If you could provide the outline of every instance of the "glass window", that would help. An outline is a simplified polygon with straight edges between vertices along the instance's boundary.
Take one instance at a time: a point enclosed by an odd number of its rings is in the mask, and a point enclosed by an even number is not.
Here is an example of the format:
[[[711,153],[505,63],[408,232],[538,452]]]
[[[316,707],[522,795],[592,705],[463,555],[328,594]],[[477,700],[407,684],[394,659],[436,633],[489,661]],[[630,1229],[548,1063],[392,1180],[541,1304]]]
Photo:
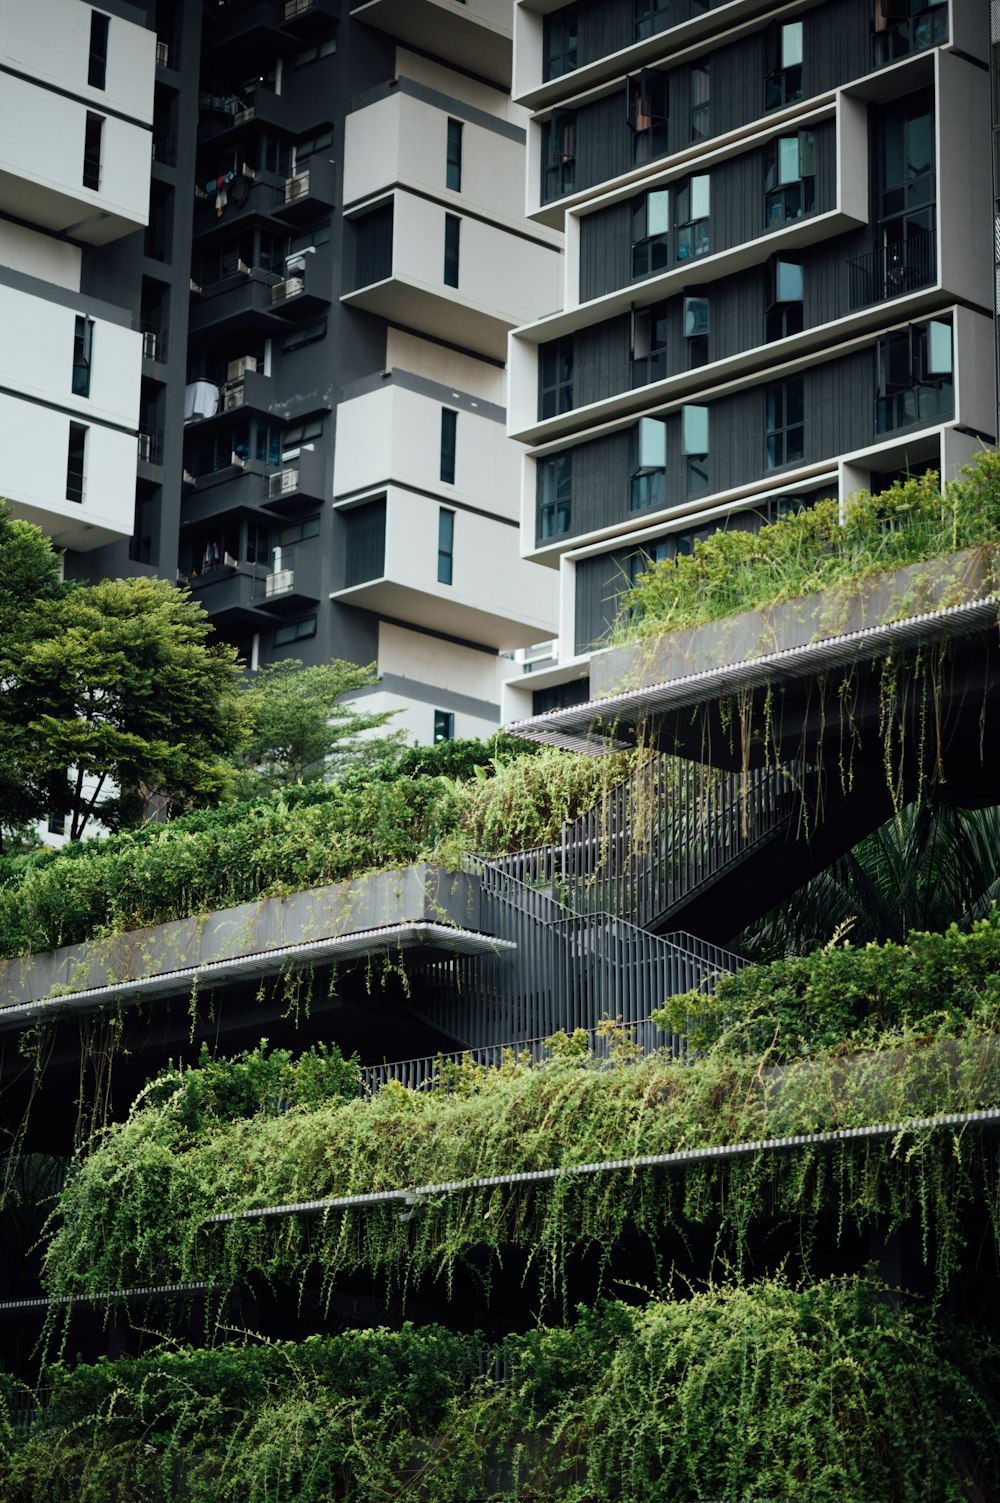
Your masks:
[[[800,461],[804,458],[804,382],[801,376],[769,384],[765,389],[765,468],[772,469]]]
[[[667,268],[669,264],[669,189],[655,189],[644,194],[632,203],[632,278],[647,276]]]
[[[668,76],[657,69],[645,69],[628,79],[626,96],[627,104],[627,123],[633,134],[633,155],[636,162],[648,161],[668,150]]]
[[[94,323],[92,319],[82,316],[75,317],[72,383],[72,394],[88,398],[90,394],[92,352]]]
[[[95,10],[91,12],[91,18],[88,75],[88,86],[102,90],[106,89],[106,75],[108,48],[108,40],[110,17]]]
[[[643,417],[637,423],[635,441],[635,460],[630,478],[629,497],[629,511],[645,510],[665,505],[666,437],[666,424],[661,418]]]
[[[439,744],[444,741],[454,739],[454,713],[435,709],[434,716],[433,745]]]
[[[87,111],[85,125],[82,184],[86,188],[96,191],[100,189],[101,172],[102,141],[104,118],[96,114]]]
[[[573,461],[572,451],[538,460],[537,468],[538,537],[542,541],[568,532],[571,524]]]
[[[539,419],[546,419],[571,410],[573,405],[573,386],[574,352],[573,337],[569,335],[543,344],[539,350]]]
[[[85,425],[70,422],[69,427],[66,490],[66,499],[72,502],[82,504],[85,490],[85,462],[87,429]]]
[[[542,126],[542,200],[547,201],[571,192],[575,187],[576,158],[575,153],[575,113],[567,110],[557,110]]]
[[[880,338],[878,348],[878,392],[876,402],[876,432],[880,434],[916,424],[931,423],[954,414],[952,324],[945,320],[930,320],[924,323],[889,331]]]
[[[814,137],[812,131],[803,130],[794,135],[779,137],[768,146],[765,182],[765,220],[767,227],[788,223],[815,211],[815,184]]]
[[[442,483],[455,484],[456,464],[457,411],[442,407],[441,418],[439,477]]]
[[[459,288],[459,253],[461,220],[457,217],[446,213],[445,218],[445,231],[443,281],[446,286]]]
[[[290,645],[298,641],[314,637],[317,632],[317,615],[312,615],[300,619],[279,628],[273,633],[272,642],[274,647]]]
[[[446,175],[446,186],[450,191],[461,192],[463,122],[449,117],[447,124]]]
[[[765,81],[765,110],[772,110],[802,98],[803,24],[801,20],[773,26],[768,36],[768,69]]]
[[[557,78],[577,67],[577,5],[573,4],[545,16],[543,22],[543,47],[542,74],[544,82]]]
[[[634,17],[634,37],[636,41],[643,40],[671,26],[671,10],[672,0],[635,0]]]
[[[695,258],[708,253],[710,249],[709,215],[710,211],[710,175],[706,173],[692,176],[677,192],[676,258],[678,262]]]
[[[710,134],[710,76],[708,64],[692,67],[689,78],[689,133],[691,141],[699,141],[707,139]]]
[[[286,352],[291,352],[307,344],[325,338],[327,331],[327,321],[325,317],[296,330],[283,341],[282,349]]]
[[[783,258],[774,257],[768,269],[768,287],[765,309],[765,341],[770,342],[801,332],[804,326],[803,301],[804,288],[803,269],[801,263]]]
[[[709,358],[709,339],[710,317],[708,297],[703,295],[685,295],[683,303],[683,332],[688,352],[688,369],[697,368],[707,363]]]
[[[667,303],[663,302],[644,309],[634,310],[632,314],[632,383],[634,387],[665,378],[667,374],[667,324],[668,318]]]
[[[439,508],[438,548],[437,577],[438,582],[448,585],[453,584],[454,527],[455,513],[447,508]]]

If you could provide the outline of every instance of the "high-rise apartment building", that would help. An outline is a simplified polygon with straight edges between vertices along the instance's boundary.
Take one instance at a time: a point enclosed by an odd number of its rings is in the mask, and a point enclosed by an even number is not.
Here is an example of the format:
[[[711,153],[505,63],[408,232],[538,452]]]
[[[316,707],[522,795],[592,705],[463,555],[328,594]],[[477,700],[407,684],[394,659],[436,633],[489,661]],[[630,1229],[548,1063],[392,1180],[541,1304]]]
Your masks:
[[[0,149],[0,287],[20,338],[4,341],[2,494],[67,548],[66,572],[87,578],[148,571],[183,581],[252,668],[286,657],[379,664],[378,704],[403,708],[407,733],[422,741],[496,730],[505,653],[553,635],[555,577],[519,556],[519,451],[505,436],[507,331],[557,306],[562,236],[523,217],[525,111],[510,104],[510,0],[364,0],[154,0],[93,6],[85,0],[0,0],[0,61],[5,122]]]
[[[748,0],[584,0],[570,5],[516,0],[514,98],[529,109],[528,198],[531,222],[566,231],[565,281],[560,311],[517,329],[511,340],[510,432],[525,445],[522,522],[525,556],[560,573],[559,657],[508,683],[508,720],[587,699],[589,652],[606,637],[624,590],[651,561],[674,558],[717,527],[749,529],[829,495],[841,499],[929,468],[951,474],[997,436],[989,6],[957,0],[832,0],[781,5]]]

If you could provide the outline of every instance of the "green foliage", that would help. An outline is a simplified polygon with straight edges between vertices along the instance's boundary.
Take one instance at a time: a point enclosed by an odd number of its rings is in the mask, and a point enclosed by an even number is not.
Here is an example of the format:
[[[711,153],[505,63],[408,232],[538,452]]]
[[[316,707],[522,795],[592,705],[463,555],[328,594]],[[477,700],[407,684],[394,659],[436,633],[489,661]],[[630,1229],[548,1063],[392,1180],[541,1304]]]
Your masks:
[[[74,587],[39,612],[31,640],[24,643],[11,670],[14,693],[25,717],[25,754],[29,772],[41,783],[63,783],[54,805],[71,816],[70,836],[78,840],[92,816],[113,828],[142,820],[148,800],[156,794],[169,805],[216,797],[228,781],[224,757],[240,733],[241,714],[236,692],[236,653],[224,645],[208,645],[212,629],[204,610],[166,580],[141,577]],[[105,789],[110,779],[120,791],[110,796]]]
[[[29,1434],[0,1436],[0,1488],[7,1503],[105,1503],[171,1498],[176,1503],[377,1503],[403,1498],[450,1503],[476,1498],[544,1503],[695,1503],[708,1498],[808,1499],[810,1503],[877,1498],[880,1503],[966,1503],[997,1485],[998,1415],[984,1392],[996,1353],[982,1337],[907,1306],[877,1281],[826,1281],[798,1290],[778,1280],[631,1307],[615,1301],[577,1310],[572,1327],[540,1327],[503,1343],[508,1376],[480,1373],[482,1339],[433,1326],[351,1332],[286,1343],[175,1350],[51,1372],[52,1400]]]
[[[965,929],[1000,899],[1000,808],[960,809],[948,804],[912,804],[900,812],[741,935],[742,951],[759,961],[806,953],[828,941],[836,930],[854,943],[902,941],[909,930],[942,930],[955,922]]]
[[[196,1133],[215,1126],[261,1115],[281,1113],[296,1105],[311,1107],[336,1099],[351,1100],[358,1092],[360,1076],[356,1055],[346,1060],[336,1044],[319,1043],[296,1058],[286,1049],[268,1050],[266,1038],[257,1047],[229,1060],[214,1059],[203,1041],[197,1067],[184,1069],[167,1066],[146,1088],[143,1097],[150,1106],[169,1105],[184,1130]]]
[[[865,492],[851,499],[841,526],[837,501],[830,500],[761,528],[756,534],[722,530],[695,544],[694,554],[656,564],[642,574],[623,599],[619,630],[624,637],[643,638],[710,622],[743,611],[763,608],[802,595],[846,584],[968,547],[996,542],[1000,534],[1000,456],[990,450],[963,471],[962,477],[938,490],[938,476],[930,473],[898,483],[875,497]]]
[[[773,1058],[791,1058],[812,1049],[860,1048],[892,1030],[961,1026],[962,1019],[994,1014],[1000,1006],[1000,914],[995,910],[965,933],[953,925],[944,932],[911,932],[905,944],[831,945],[812,953],[751,967],[718,980],[713,997],[692,993],[670,999],[656,1017],[661,1027],[685,1035],[695,1047],[706,1048],[728,1038],[750,1051],[769,1051]]]
[[[350,771],[334,785],[308,785],[260,799],[192,813],[169,822],[40,853],[0,861],[0,956],[38,951],[84,940],[99,932],[122,931],[435,857],[449,858],[465,848],[482,849],[540,843],[558,831],[559,820],[597,798],[621,762],[548,753],[485,761],[487,747],[472,742],[447,758],[435,748],[406,753],[397,764]],[[472,766],[474,776],[467,782],[415,769],[442,765]]]
[[[303,783],[328,780],[333,773],[354,763],[384,755],[403,733],[384,731],[396,711],[367,712],[352,704],[341,703],[344,697],[378,683],[374,664],[362,668],[342,660],[305,668],[299,660],[289,659],[266,666],[244,681],[243,702],[250,726],[241,753],[238,789],[246,796]],[[373,741],[370,734],[377,730],[384,733]]]
[[[371,1099],[331,1099],[274,1115],[191,1127],[181,1096],[141,1103],[127,1122],[113,1128],[65,1187],[47,1260],[49,1288],[59,1295],[167,1281],[206,1280],[221,1288],[258,1277],[291,1288],[316,1275],[329,1294],[340,1277],[361,1271],[398,1288],[441,1277],[470,1258],[487,1278],[511,1248],[527,1252],[538,1299],[560,1298],[566,1258],[574,1252],[597,1251],[606,1269],[618,1239],[630,1229],[654,1241],[706,1221],[715,1227],[718,1266],[740,1267],[755,1220],[787,1217],[807,1249],[816,1233],[817,1207],[828,1206],[827,1235],[836,1241],[848,1229],[916,1222],[941,1289],[952,1275],[960,1244],[961,1211],[993,1181],[992,1149],[977,1131],[928,1129],[858,1144],[848,1139],[786,1151],[703,1159],[664,1170],[562,1177],[534,1184],[483,1185],[421,1198],[416,1216],[401,1220],[397,1202],[338,1209],[321,1216],[207,1223],[214,1213],[482,1178],[894,1121],[995,1105],[1000,1095],[1000,1055],[986,1042],[996,1023],[992,1015],[935,1032],[888,1034],[847,1062],[839,1049],[768,1070],[769,1060],[720,1045],[686,1066],[660,1054],[608,1063],[565,1047],[535,1069],[513,1059],[498,1071],[472,1066],[449,1071],[446,1090],[414,1091],[392,1083]],[[991,1215],[1000,1216],[1000,1202],[986,1195]]]

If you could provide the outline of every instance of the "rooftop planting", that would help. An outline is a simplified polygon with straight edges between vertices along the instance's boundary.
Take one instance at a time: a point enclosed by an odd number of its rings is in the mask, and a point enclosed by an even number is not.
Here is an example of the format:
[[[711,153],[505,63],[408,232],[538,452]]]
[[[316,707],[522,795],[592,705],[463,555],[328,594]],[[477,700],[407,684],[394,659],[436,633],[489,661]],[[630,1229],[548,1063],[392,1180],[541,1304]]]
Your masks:
[[[131,1503],[139,1497],[181,1503],[367,1503],[406,1498],[463,1503],[472,1498],[570,1503],[613,1498],[623,1503],[688,1503],[711,1498],[808,1498],[810,1503],[877,1498],[882,1503],[960,1503],[990,1494],[1000,1453],[1000,1429],[985,1393],[996,1354],[988,1341],[906,1304],[872,1279],[823,1282],[798,1290],[781,1281],[701,1292],[688,1299],[648,1299],[637,1308],[617,1301],[577,1310],[571,1327],[541,1327],[505,1340],[500,1362],[479,1335],[460,1335],[439,1326],[353,1332],[303,1341],[179,1349],[50,1372],[50,1403],[27,1433],[0,1426],[0,1489],[9,1503]]]
[[[765,608],[815,592],[849,588],[888,571],[1000,541],[1000,455],[986,451],[956,479],[940,488],[933,472],[899,483],[877,495],[862,493],[848,500],[842,520],[837,501],[829,500],[763,527],[757,533],[721,530],[695,545],[693,554],[650,566],[623,597],[618,631],[622,640],[648,638],[712,622],[737,613]]]

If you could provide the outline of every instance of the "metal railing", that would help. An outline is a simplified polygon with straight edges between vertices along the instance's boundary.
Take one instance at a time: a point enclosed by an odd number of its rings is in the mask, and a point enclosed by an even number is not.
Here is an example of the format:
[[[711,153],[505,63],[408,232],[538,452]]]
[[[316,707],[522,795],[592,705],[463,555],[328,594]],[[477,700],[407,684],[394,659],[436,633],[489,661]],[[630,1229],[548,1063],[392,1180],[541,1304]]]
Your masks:
[[[916,52],[940,45],[948,40],[948,6],[944,4],[928,4],[912,17],[891,23],[874,32],[872,39],[873,67],[880,68]]]
[[[661,926],[673,912],[682,913],[685,903],[764,840],[770,840],[796,816],[800,801],[799,769],[761,768],[743,774],[718,772],[698,765],[656,758],[611,791],[595,807],[564,826],[559,844],[496,858],[495,865],[517,880],[558,895],[574,913],[607,911],[643,927]]]
[[[880,246],[848,262],[850,307],[854,310],[897,297],[932,284],[936,276],[936,237],[932,230],[917,232],[904,240]]]

